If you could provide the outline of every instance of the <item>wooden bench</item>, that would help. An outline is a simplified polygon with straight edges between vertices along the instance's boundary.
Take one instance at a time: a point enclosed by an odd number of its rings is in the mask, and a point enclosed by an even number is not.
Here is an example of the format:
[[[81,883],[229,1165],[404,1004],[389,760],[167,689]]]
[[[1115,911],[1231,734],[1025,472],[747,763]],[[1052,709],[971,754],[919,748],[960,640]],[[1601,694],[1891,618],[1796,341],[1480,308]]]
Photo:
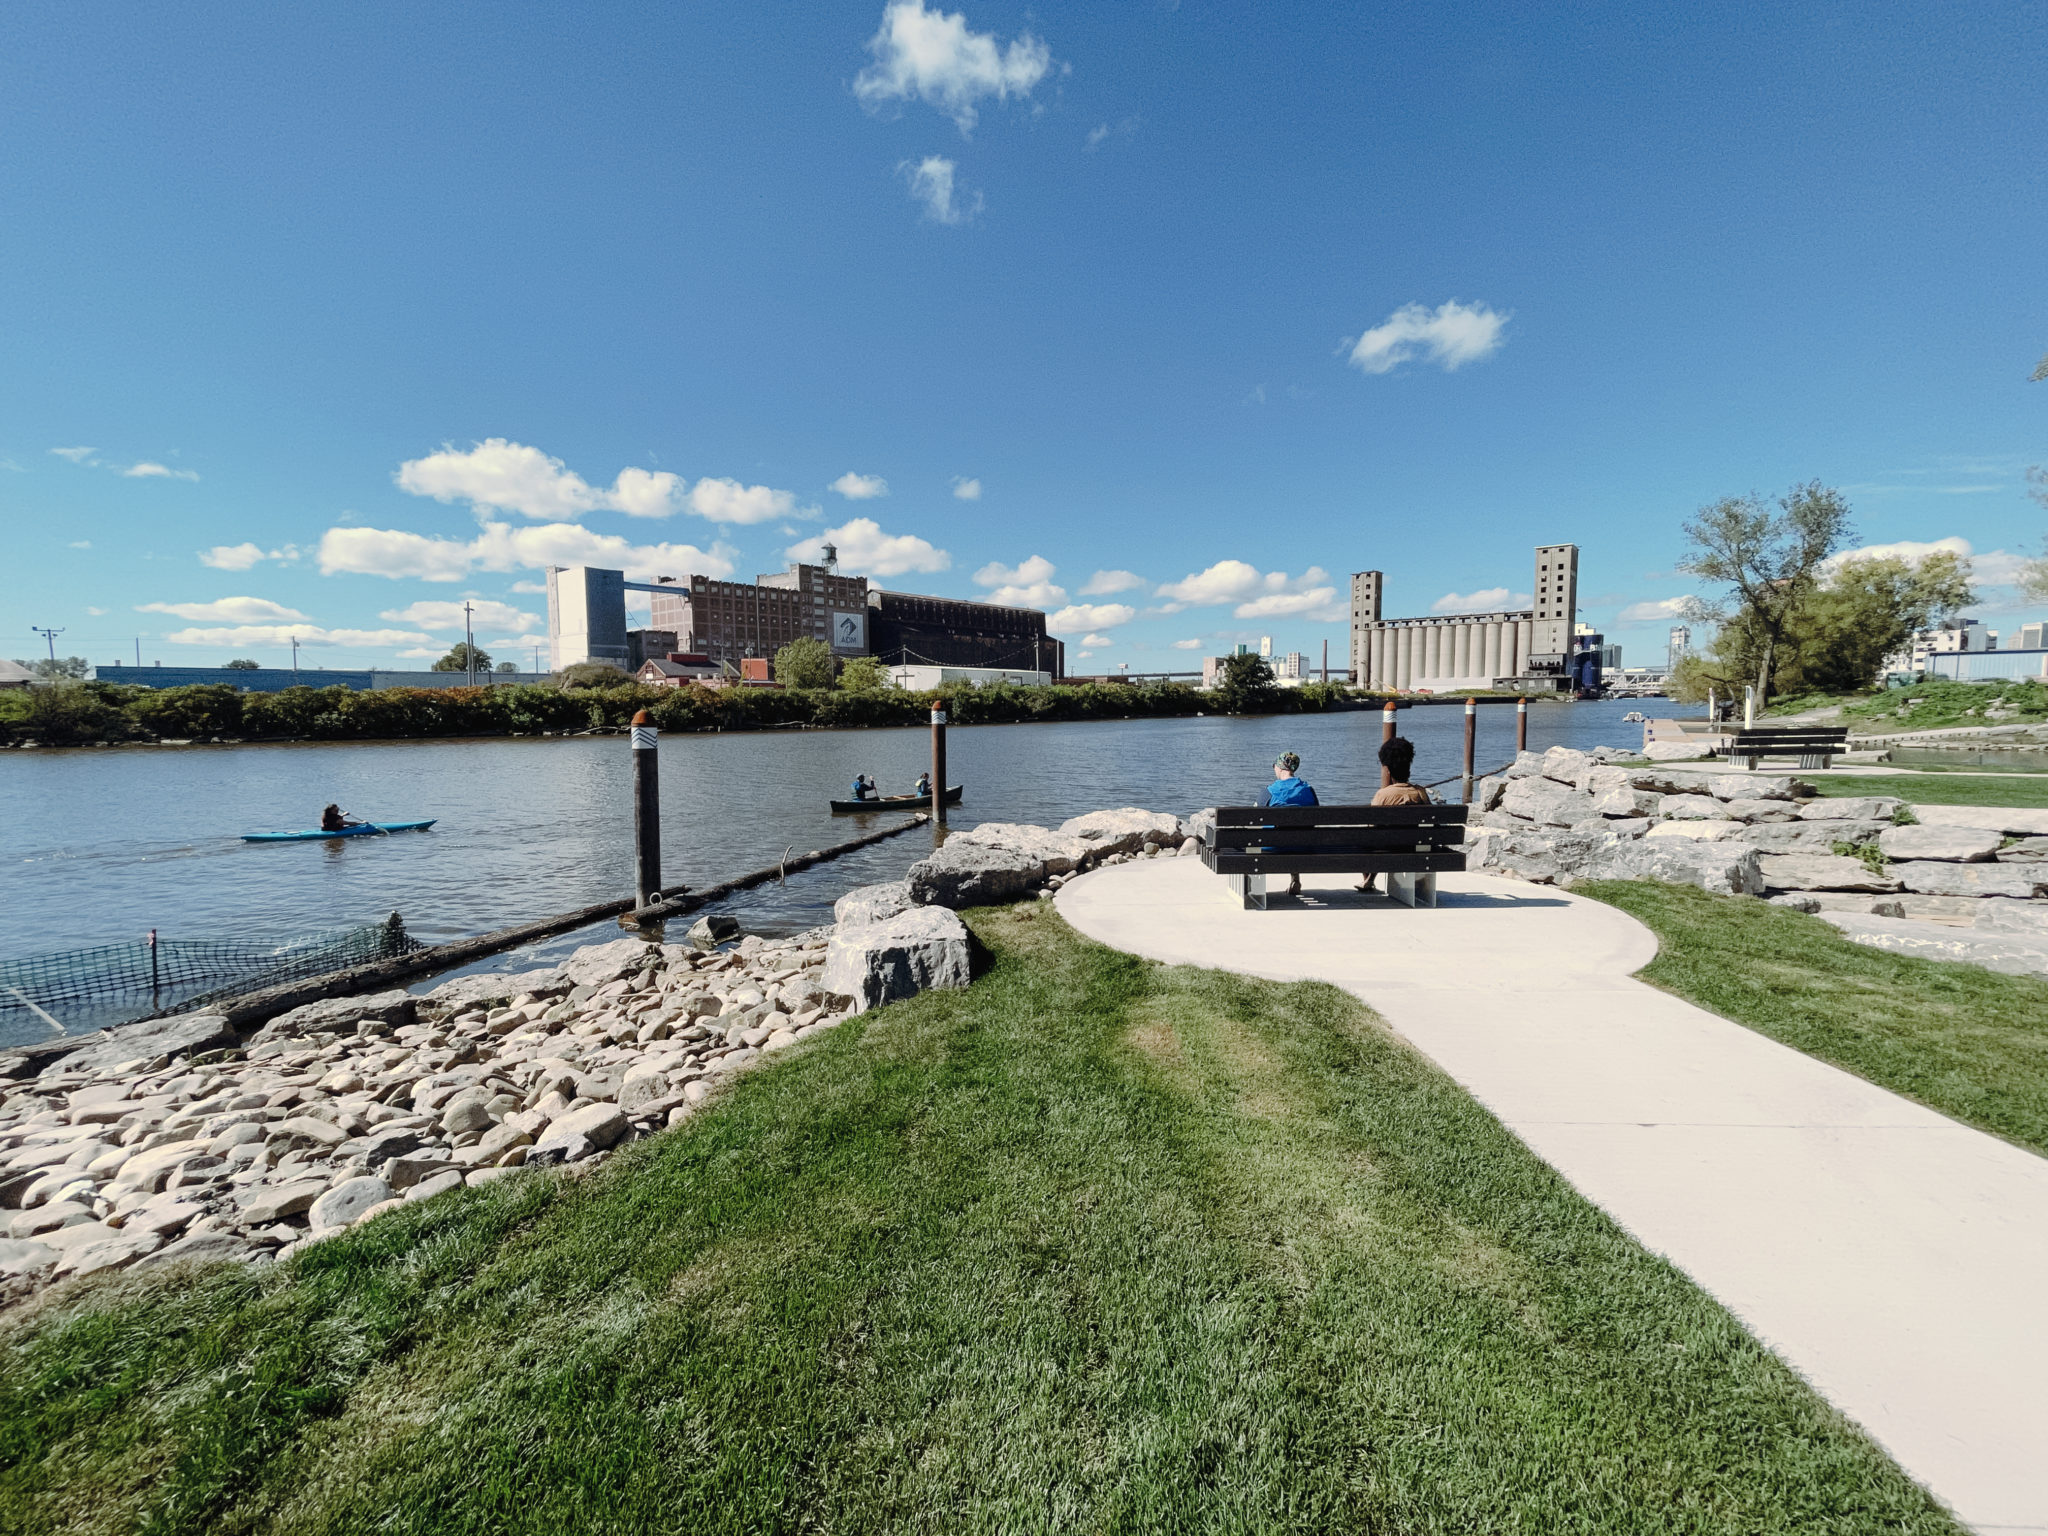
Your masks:
[[[1436,874],[1466,869],[1463,841],[1468,807],[1431,804],[1406,806],[1218,807],[1215,824],[1203,841],[1200,856],[1208,868],[1229,878],[1232,890],[1249,910],[1266,910],[1265,877],[1271,874],[1385,874],[1388,897],[1411,906],[1436,906]]]
[[[1830,768],[1832,756],[1845,751],[1849,733],[1847,728],[1795,726],[1737,728],[1721,753],[1731,760],[1741,759],[1752,772],[1763,757],[1797,756],[1800,769]]]

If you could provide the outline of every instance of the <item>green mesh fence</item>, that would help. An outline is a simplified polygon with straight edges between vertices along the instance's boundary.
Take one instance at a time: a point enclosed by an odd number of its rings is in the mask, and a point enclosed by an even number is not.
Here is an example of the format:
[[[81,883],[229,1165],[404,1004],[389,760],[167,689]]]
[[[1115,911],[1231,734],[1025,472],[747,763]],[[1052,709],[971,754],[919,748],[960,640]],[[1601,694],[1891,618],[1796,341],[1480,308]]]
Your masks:
[[[201,1006],[208,1002],[297,979],[410,953],[426,946],[409,937],[395,912],[387,921],[273,940],[197,940],[160,938],[154,931],[143,940],[0,962],[0,1044],[15,1044]]]

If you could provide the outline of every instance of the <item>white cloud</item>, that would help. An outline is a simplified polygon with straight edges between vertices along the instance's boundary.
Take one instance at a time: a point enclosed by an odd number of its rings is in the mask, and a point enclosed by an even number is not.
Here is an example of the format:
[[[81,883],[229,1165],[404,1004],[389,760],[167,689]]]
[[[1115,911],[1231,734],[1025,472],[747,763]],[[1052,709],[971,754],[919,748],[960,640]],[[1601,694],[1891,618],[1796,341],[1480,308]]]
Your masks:
[[[854,81],[855,96],[871,108],[916,97],[948,114],[966,135],[977,122],[976,102],[984,98],[1027,97],[1053,65],[1047,45],[1025,32],[1005,48],[992,33],[970,32],[963,14],[926,9],[922,0],[890,0],[879,30],[866,46],[874,60]]]
[[[510,590],[516,594],[535,595],[544,595],[547,590],[545,583],[541,582],[522,580],[512,584]]]
[[[957,499],[964,501],[978,501],[982,495],[982,483],[978,478],[956,477],[952,483],[952,495]]]
[[[532,446],[492,437],[463,452],[446,445],[439,452],[402,463],[395,477],[400,489],[447,503],[465,500],[476,508],[515,512],[536,520],[566,518],[597,510],[614,510],[638,517],[667,517],[681,506],[684,481],[674,474],[629,467],[621,471],[609,491],[593,487],[559,460]]]
[[[1644,600],[1627,605],[1616,615],[1620,623],[1669,621],[1683,619],[1687,606],[1694,600],[1690,595],[1658,600]]]
[[[292,562],[298,559],[300,552],[297,546],[287,544],[280,548],[267,551],[255,543],[246,542],[236,545],[223,545],[199,552],[198,558],[202,564],[217,569],[236,571],[248,570],[265,559],[282,562]]]
[[[821,546],[829,541],[836,547],[841,568],[877,576],[890,576],[913,572],[936,572],[951,568],[951,555],[916,536],[886,534],[872,518],[857,518],[790,547],[785,554],[792,560],[813,561],[820,558]]]
[[[1047,618],[1048,631],[1061,634],[1109,629],[1129,622],[1136,617],[1136,609],[1126,604],[1077,604],[1063,608]]]
[[[1203,645],[1203,641],[1197,638],[1179,640],[1172,642],[1173,648],[1178,650],[1191,651],[1201,649]]]
[[[75,464],[84,464],[98,450],[91,447],[54,447],[48,451],[53,455],[64,458]]]
[[[1304,617],[1327,621],[1342,617],[1342,610],[1335,603],[1335,586],[1322,586],[1298,592],[1269,594],[1238,605],[1233,611],[1235,616],[1242,619],[1267,618],[1287,616]]]
[[[1847,561],[1895,557],[1914,564],[1933,553],[1953,553],[1968,561],[1972,578],[1977,584],[1987,586],[2017,585],[2032,557],[2000,549],[1980,554],[1974,552],[1971,542],[1957,535],[1930,541],[1904,540],[1865,546],[1833,555],[1822,567],[1824,574],[1831,574]]]
[[[885,496],[889,493],[886,480],[880,476],[866,475],[850,471],[830,483],[829,489],[850,500],[866,500]]]
[[[762,486],[744,486],[736,480],[707,478],[698,481],[690,491],[689,506],[691,511],[713,522],[747,525],[805,515],[797,506],[793,493]]]
[[[318,552],[322,574],[354,573],[437,581],[458,581],[473,571],[543,570],[550,565],[587,565],[624,570],[631,579],[648,580],[657,575],[701,574],[722,579],[734,574],[738,552],[720,542],[707,551],[685,544],[634,545],[620,536],[601,534],[574,523],[553,523],[530,528],[487,522],[475,539],[467,541],[427,536],[400,530],[332,527],[322,537]]]
[[[1517,610],[1533,606],[1533,597],[1529,594],[1518,594],[1503,586],[1489,589],[1481,589],[1467,594],[1447,593],[1432,604],[1430,612],[1438,614],[1480,613],[1506,610]]]
[[[161,637],[172,644],[228,648],[257,646],[286,647],[296,638],[301,646],[385,649],[403,645],[434,645],[433,636],[394,629],[330,629],[314,624],[282,625],[247,624],[231,627],[182,629]]]
[[[428,630],[462,630],[465,622],[464,603],[444,600],[420,600],[400,609],[379,612],[380,618]],[[469,620],[473,627],[488,626],[509,629],[523,635],[540,627],[543,622],[539,616],[525,612],[505,603],[480,599],[469,602]]]
[[[1127,136],[1135,132],[1142,122],[1138,116],[1127,116],[1113,125],[1105,120],[1087,133],[1084,148],[1085,152],[1092,153],[1098,150],[1113,136]]]
[[[84,611],[90,616],[98,617],[106,615],[109,610],[100,607],[92,606],[88,606]]]
[[[85,550],[93,548],[90,540],[78,540],[67,543],[68,548]]]
[[[137,606],[136,612],[161,613],[188,620],[235,624],[306,620],[303,613],[268,600],[245,596],[239,596],[198,603],[151,603]]]
[[[1146,578],[1125,570],[1097,570],[1081,588],[1082,595],[1089,596],[1110,595],[1124,591],[1140,589],[1147,585]]]
[[[1095,653],[1091,650],[1084,649],[1076,652],[1076,658],[1081,660],[1090,659]]]
[[[1013,568],[993,561],[975,573],[973,579],[977,584],[995,588],[988,596],[989,601],[1001,605],[1032,608],[1047,608],[1066,602],[1066,589],[1050,581],[1056,569],[1051,562],[1035,554]]]
[[[1113,643],[1112,637],[1100,634],[1090,634],[1083,637],[1081,644],[1090,647],[1107,647]]]
[[[1298,578],[1291,578],[1282,572],[1262,573],[1248,563],[1234,559],[1221,561],[1201,572],[1158,588],[1156,595],[1183,606],[1201,606],[1248,601],[1270,596],[1303,595],[1316,591],[1330,592],[1328,573],[1317,566],[1309,568]]]
[[[122,475],[129,478],[166,478],[196,482],[201,478],[194,470],[174,469],[153,461],[141,461],[121,471]]]
[[[928,156],[919,161],[902,161],[897,170],[907,181],[912,198],[924,204],[925,216],[933,222],[950,226],[970,221],[982,210],[984,203],[980,193],[976,191],[970,203],[956,200],[956,163],[938,156]]]
[[[1384,374],[1421,353],[1448,372],[1492,354],[1502,343],[1502,331],[1510,315],[1494,311],[1483,303],[1467,306],[1452,299],[1432,311],[1420,304],[1405,304],[1380,325],[1364,332],[1351,346],[1349,361],[1368,374]]]

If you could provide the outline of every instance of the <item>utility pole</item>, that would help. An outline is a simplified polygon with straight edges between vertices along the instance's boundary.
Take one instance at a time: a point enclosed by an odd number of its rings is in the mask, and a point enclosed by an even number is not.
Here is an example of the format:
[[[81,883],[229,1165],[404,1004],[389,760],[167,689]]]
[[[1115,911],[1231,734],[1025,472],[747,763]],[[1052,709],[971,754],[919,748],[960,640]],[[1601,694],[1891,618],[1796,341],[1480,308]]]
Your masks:
[[[65,631],[63,627],[51,628],[36,626],[31,626],[33,632],[41,633],[45,636],[48,647],[53,673],[56,658],[54,652],[54,636]]]
[[[298,658],[299,642],[295,632],[289,637],[292,650],[292,669],[295,688],[300,683]]]
[[[138,635],[135,639],[135,664],[138,669],[140,668],[140,638]]]
[[[466,600],[464,605],[465,621],[465,656],[467,685],[473,687],[475,683],[475,653],[471,620],[472,604]]]

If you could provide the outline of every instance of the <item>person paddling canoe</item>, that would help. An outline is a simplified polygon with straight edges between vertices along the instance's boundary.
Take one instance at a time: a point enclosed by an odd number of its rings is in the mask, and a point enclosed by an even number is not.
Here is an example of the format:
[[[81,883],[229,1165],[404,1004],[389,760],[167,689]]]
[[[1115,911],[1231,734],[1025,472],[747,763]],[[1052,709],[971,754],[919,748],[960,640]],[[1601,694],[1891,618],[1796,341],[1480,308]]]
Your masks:
[[[329,803],[322,812],[320,830],[324,832],[337,832],[365,824],[363,822],[347,817],[336,804]]]

